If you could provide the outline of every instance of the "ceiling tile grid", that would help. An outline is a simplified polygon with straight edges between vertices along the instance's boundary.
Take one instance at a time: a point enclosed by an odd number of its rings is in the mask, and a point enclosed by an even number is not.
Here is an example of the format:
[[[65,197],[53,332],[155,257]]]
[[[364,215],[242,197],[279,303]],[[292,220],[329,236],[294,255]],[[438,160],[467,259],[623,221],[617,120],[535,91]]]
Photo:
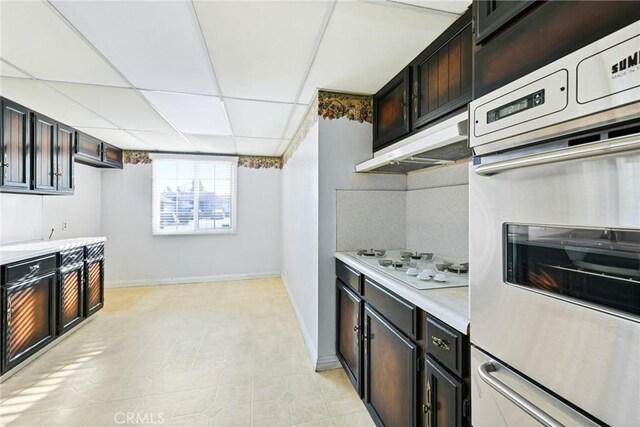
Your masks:
[[[53,0],[49,1],[1,2],[0,94],[122,148],[166,151],[279,156],[297,129],[318,88],[349,92],[374,93],[469,7],[470,0],[332,1],[254,1],[234,2],[212,1],[85,1]]]

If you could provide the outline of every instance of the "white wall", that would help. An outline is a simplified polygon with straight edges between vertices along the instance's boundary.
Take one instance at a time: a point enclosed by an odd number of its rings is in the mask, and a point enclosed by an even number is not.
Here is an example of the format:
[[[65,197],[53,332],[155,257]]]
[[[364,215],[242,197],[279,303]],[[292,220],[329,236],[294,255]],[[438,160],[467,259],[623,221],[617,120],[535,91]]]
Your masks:
[[[238,226],[236,235],[187,235],[153,236],[151,232],[151,164],[124,165],[123,171],[104,171],[102,177],[102,199],[101,232],[108,238],[105,276],[107,286],[134,284],[175,283],[260,277],[279,274],[280,268],[281,226],[281,169],[251,169],[242,167],[238,168]]]
[[[75,163],[75,190],[73,196],[43,196],[43,235],[46,240],[52,229],[55,229],[51,239],[63,239],[77,237],[100,236],[101,198],[101,169]],[[110,170],[107,172],[117,174],[120,170]],[[63,227],[66,221],[66,229]]]
[[[0,198],[0,243],[5,244],[33,240],[48,239],[52,228],[56,228],[51,239],[61,239],[77,237],[100,236],[100,203],[101,173],[99,169],[75,163],[75,190],[72,196],[67,195],[45,196],[1,193]],[[64,221],[68,227],[63,229]]]
[[[319,158],[318,141],[319,143],[318,123],[316,122],[283,168],[282,179],[282,278],[298,320],[310,356],[314,363],[318,356],[318,231],[319,197],[318,182]]]
[[[335,311],[336,307],[335,284],[335,262],[334,253],[337,247],[336,238],[336,189],[351,189],[351,181],[355,165],[371,157],[372,125],[342,118],[335,120],[319,119],[319,229],[318,306],[318,352],[317,369],[329,368],[337,363],[335,352]]]

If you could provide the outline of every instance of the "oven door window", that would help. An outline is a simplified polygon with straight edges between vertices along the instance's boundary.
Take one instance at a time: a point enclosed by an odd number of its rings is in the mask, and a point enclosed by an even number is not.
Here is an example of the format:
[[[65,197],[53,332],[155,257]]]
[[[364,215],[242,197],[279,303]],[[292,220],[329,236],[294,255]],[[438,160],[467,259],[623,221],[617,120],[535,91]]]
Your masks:
[[[575,228],[509,224],[504,224],[505,266],[505,282],[564,297],[584,303],[638,316],[640,312],[640,230],[635,230],[600,228]]]

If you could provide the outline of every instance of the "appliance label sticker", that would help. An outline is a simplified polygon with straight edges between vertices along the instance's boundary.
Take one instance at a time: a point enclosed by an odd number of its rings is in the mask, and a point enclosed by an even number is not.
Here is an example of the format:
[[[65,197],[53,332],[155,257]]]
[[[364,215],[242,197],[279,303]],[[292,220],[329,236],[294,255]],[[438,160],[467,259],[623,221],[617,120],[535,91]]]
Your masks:
[[[633,89],[637,92],[634,97],[636,99],[640,98],[640,35],[589,57],[579,63],[577,69],[577,99],[579,103],[585,103],[610,96]]]

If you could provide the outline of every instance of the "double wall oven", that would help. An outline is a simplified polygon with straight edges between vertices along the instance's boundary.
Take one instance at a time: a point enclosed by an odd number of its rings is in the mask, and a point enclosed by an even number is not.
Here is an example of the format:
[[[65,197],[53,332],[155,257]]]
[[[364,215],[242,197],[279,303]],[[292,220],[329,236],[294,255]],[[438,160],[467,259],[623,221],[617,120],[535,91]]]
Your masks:
[[[640,22],[635,23],[470,103],[470,142],[475,155],[470,174],[470,301],[472,328],[472,421],[474,426],[523,425],[593,425],[640,426]]]

